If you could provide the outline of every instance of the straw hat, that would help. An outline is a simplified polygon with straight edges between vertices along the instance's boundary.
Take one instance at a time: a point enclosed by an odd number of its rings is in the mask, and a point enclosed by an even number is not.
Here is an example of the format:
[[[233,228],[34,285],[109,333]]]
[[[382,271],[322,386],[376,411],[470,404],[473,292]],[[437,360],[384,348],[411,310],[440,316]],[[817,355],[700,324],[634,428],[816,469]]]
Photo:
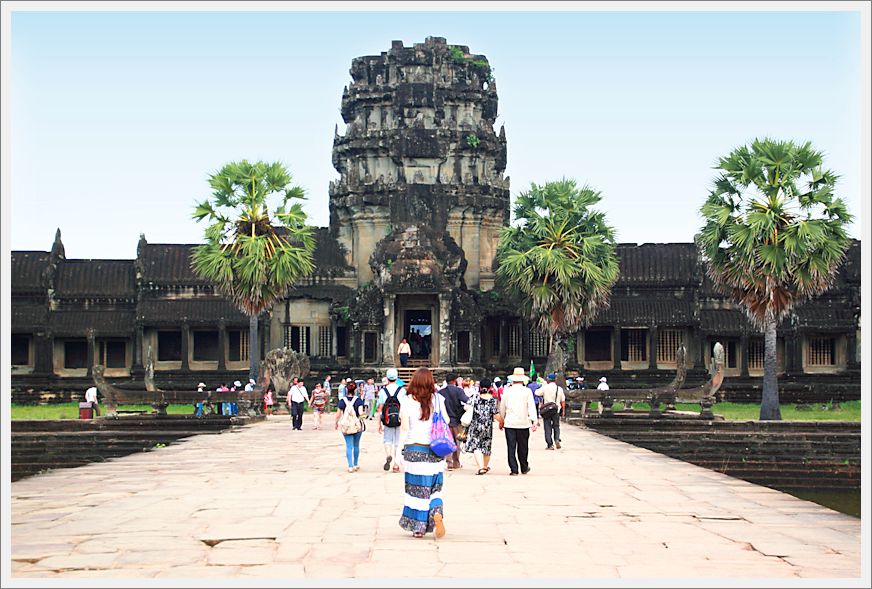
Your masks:
[[[516,367],[511,375],[508,376],[507,380],[510,382],[522,382],[526,385],[529,381],[529,377],[524,373],[524,369],[521,367]]]

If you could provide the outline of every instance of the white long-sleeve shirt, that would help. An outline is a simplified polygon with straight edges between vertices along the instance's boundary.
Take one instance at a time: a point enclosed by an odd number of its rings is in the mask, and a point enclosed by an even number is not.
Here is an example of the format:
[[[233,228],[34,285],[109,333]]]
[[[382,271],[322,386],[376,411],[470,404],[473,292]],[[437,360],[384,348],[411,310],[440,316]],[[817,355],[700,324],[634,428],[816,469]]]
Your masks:
[[[504,428],[523,429],[529,428],[537,423],[538,417],[532,393],[529,388],[520,383],[513,383],[512,386],[505,388],[500,403],[500,414],[504,421]]]

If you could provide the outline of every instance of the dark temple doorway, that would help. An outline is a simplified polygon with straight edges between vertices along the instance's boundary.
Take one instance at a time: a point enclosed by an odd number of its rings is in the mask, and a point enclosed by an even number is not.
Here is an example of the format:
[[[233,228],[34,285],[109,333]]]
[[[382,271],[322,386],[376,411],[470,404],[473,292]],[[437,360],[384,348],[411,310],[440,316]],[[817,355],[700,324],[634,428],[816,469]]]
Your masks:
[[[432,347],[432,314],[430,309],[409,309],[405,311],[403,336],[408,340],[412,352],[410,360],[425,360],[429,363],[431,357]]]

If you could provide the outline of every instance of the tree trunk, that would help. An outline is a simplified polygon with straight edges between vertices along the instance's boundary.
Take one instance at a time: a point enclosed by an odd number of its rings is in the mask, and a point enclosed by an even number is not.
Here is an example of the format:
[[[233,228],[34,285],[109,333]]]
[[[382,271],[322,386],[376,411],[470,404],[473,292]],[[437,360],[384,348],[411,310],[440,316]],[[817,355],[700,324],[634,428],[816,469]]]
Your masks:
[[[567,362],[566,340],[562,334],[554,334],[551,338],[551,346],[544,374],[554,373],[561,377],[564,375]]]
[[[777,334],[776,330],[777,324],[774,318],[770,317],[765,320],[764,327],[764,373],[760,415],[760,420],[781,420],[777,378],[777,355],[776,348]]]
[[[257,381],[259,369],[259,348],[258,325],[258,317],[255,315],[250,316],[249,339],[249,345],[250,367],[249,378]]]

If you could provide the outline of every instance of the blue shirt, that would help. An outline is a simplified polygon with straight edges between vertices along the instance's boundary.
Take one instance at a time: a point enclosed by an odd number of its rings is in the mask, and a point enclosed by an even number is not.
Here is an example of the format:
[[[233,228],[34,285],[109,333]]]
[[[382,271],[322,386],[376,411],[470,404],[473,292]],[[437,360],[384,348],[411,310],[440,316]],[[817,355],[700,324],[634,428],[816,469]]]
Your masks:
[[[360,415],[364,409],[364,404],[363,400],[358,397],[355,397],[353,403],[356,415]],[[338,407],[339,410],[344,412],[346,408],[347,397],[339,400]]]
[[[400,401],[407,395],[407,393],[404,387],[400,387],[394,383],[389,383],[389,384],[381,388],[379,392],[377,405],[384,405],[388,397],[388,394],[397,394]],[[400,393],[396,393],[398,389]]]

